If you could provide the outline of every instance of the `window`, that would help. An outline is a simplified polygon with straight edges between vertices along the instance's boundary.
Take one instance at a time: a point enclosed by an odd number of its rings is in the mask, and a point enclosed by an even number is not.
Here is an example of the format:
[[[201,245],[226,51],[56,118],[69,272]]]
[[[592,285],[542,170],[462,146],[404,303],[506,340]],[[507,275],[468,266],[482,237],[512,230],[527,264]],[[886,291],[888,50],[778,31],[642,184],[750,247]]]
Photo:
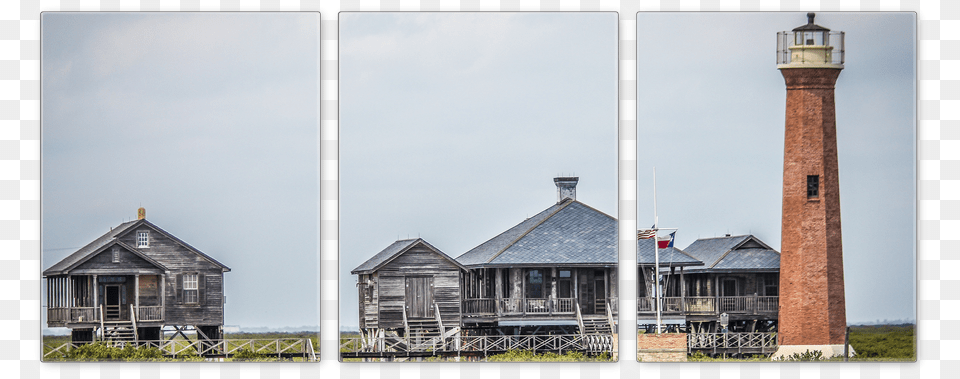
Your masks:
[[[194,304],[198,303],[198,274],[183,274],[183,302],[189,304]]]
[[[807,198],[817,198],[819,195],[819,175],[807,175]]]
[[[118,248],[113,248],[112,251],[112,263],[119,263],[120,261],[120,257],[119,259],[120,253]]]
[[[149,232],[147,231],[139,231],[137,234],[137,247],[140,248],[144,248],[149,247]]]

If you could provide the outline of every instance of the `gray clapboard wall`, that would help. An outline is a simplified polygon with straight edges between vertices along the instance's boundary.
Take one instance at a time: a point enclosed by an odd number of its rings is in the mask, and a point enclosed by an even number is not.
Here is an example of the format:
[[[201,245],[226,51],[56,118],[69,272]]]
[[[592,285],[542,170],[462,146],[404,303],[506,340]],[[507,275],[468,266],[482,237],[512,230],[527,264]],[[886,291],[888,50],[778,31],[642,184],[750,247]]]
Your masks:
[[[421,243],[409,249],[371,274],[374,284],[371,296],[364,302],[362,318],[366,328],[378,328],[391,329],[403,327],[403,312],[408,302],[406,286],[407,282],[406,278],[432,278],[431,299],[439,308],[442,321],[446,325],[460,325],[460,267]],[[432,313],[429,318],[433,318]]]

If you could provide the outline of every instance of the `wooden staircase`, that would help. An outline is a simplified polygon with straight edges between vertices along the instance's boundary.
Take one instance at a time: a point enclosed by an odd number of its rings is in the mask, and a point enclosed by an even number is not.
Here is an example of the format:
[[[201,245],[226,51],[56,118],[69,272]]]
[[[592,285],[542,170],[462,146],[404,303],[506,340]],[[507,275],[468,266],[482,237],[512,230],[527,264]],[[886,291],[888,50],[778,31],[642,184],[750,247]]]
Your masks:
[[[121,347],[127,344],[137,342],[137,334],[135,324],[133,321],[105,321],[103,323],[102,338],[108,346],[119,346]]]
[[[408,321],[407,340],[409,342],[408,351],[419,351],[426,350],[430,348],[436,349],[440,345],[442,345],[442,332],[439,323],[433,319],[416,319]]]
[[[613,333],[611,325],[610,325],[606,316],[582,316],[582,325],[581,334],[611,334]]]

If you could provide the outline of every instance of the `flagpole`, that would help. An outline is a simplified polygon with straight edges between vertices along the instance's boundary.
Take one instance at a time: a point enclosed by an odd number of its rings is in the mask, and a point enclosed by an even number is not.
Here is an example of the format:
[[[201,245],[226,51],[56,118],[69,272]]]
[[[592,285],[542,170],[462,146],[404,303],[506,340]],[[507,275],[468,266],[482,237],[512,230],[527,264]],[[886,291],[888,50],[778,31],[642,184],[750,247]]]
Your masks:
[[[659,262],[659,252],[658,243],[659,245],[657,234],[658,230],[657,226],[658,222],[656,194],[656,170],[654,166],[653,170],[654,198],[654,217],[655,219],[653,231],[654,231],[653,239],[655,254],[655,265],[654,270],[655,276],[654,280],[655,284],[655,298],[656,320],[657,325],[656,328],[656,334],[661,334],[662,323],[661,300],[660,285]]]

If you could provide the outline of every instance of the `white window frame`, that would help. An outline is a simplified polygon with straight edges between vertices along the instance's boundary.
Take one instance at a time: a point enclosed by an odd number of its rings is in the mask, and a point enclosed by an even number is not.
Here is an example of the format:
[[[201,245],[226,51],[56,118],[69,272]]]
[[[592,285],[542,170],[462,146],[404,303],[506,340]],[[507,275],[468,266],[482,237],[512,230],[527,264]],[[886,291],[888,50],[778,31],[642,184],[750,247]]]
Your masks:
[[[183,301],[184,304],[199,304],[199,288],[198,283],[199,275],[196,273],[185,273],[183,276],[183,287],[182,291]]]
[[[145,248],[149,247],[149,231],[138,231],[137,234],[137,247],[140,248]]]
[[[119,263],[120,259],[119,258],[119,249],[117,248],[113,248],[112,251],[112,263]]]

